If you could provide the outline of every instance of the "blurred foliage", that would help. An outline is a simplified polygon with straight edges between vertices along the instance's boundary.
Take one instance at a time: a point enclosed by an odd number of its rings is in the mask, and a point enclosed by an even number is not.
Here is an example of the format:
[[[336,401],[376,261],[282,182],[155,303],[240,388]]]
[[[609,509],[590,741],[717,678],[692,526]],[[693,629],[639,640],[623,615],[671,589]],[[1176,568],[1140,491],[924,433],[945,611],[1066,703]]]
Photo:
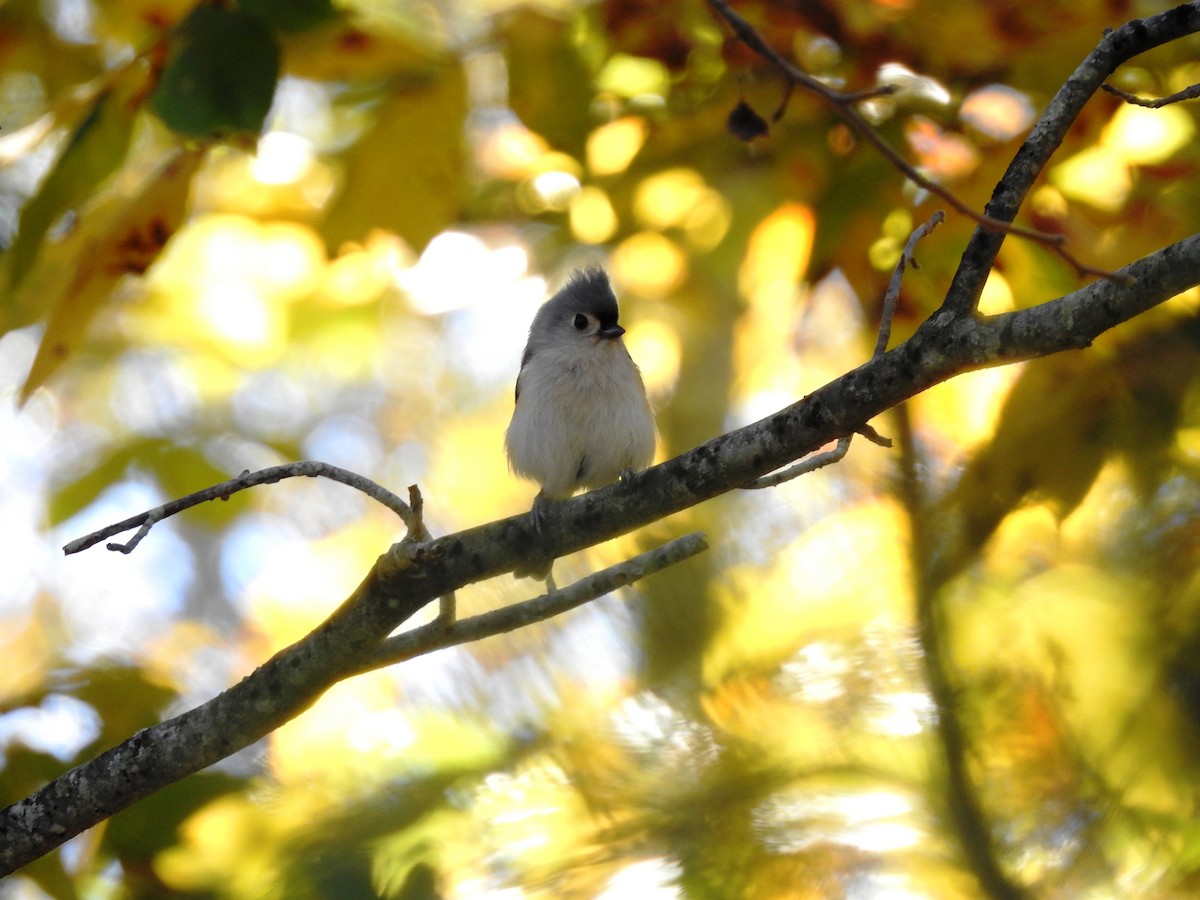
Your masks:
[[[201,3],[174,29],[169,38],[166,58],[150,99],[153,110],[166,126],[180,135],[199,138],[230,136],[246,133],[256,134],[261,130],[272,101],[279,72],[279,48],[266,26],[258,19],[241,11]]]
[[[814,98],[785,95],[777,76],[725,31],[701,0],[514,3],[12,0],[0,6],[0,515],[7,577],[0,587],[0,799],[10,802],[110,745],[223,689],[330,613],[400,526],[339,486],[287,482],[161,523],[129,558],[96,550],[64,560],[56,548],[75,536],[248,469],[314,455],[396,486],[420,483],[439,534],[527,509],[534,490],[506,473],[502,444],[524,332],[536,306],[572,265],[603,260],[617,284],[629,341],[658,408],[663,458],[774,410],[860,363],[871,350],[883,288],[908,233],[935,208]],[[898,448],[856,443],[842,464],[768,492],[729,496],[558,564],[559,583],[696,526],[709,531],[715,551],[557,622],[348,681],[258,746],[140,803],[0,886],[0,896],[227,897],[791,897],[980,896],[957,800],[946,788],[947,752],[963,752],[1000,867],[1038,896],[1194,897],[1200,887],[1200,389],[1195,290],[1074,353],[953,379],[876,424]],[[752,0],[735,4],[773,46],[834,86],[904,85],[865,110],[906,157],[981,209],[1034,117],[1106,27],[1157,9],[1139,0],[1006,4],[889,0],[789,4]],[[1021,221],[1063,234],[1086,263],[1113,269],[1200,228],[1195,106],[1144,110],[1096,95],[1031,196]],[[1076,275],[1044,248],[1009,239],[982,296],[985,314],[1029,306],[1077,287]],[[901,294],[896,341],[937,307],[972,225],[956,215],[922,243]],[[1114,77],[1124,89],[1163,96],[1200,80],[1195,38],[1145,54]],[[467,614],[528,596],[531,584],[503,578],[460,593]],[[966,751],[942,744],[939,721],[960,723]],[[952,690],[939,707],[928,688],[930,662]]]

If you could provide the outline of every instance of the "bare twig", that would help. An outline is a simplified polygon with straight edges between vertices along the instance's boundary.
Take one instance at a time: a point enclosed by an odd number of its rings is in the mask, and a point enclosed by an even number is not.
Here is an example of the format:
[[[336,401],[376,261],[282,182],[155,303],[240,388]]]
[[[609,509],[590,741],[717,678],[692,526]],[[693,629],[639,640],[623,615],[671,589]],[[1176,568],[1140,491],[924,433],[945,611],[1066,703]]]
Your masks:
[[[424,542],[432,540],[432,535],[425,524],[423,516],[423,497],[418,486],[414,484],[409,487],[409,502],[412,512],[412,521],[409,527],[409,533],[405,540],[411,543],[418,542]],[[456,594],[453,590],[439,597],[439,615],[433,624],[442,629],[456,620]]]
[[[448,647],[468,643],[547,620],[700,553],[709,547],[703,534],[695,531],[623,562],[588,576],[570,585],[535,598],[455,622],[447,626],[441,619],[389,638],[382,642],[376,651],[363,661],[360,672],[370,671]]]
[[[919,268],[914,258],[915,248],[918,241],[927,235],[939,224],[945,220],[945,214],[938,209],[927,221],[914,230],[907,240],[895,267],[884,296],[881,312],[881,321],[873,356],[878,356],[885,352],[890,338],[892,325],[905,269],[911,263],[914,268]]]
[[[266,468],[253,473],[245,471],[235,478],[172,501],[154,509],[139,514],[72,541],[64,546],[64,553],[68,555],[87,549],[105,539],[134,528],[140,529],[127,543],[109,543],[106,548],[123,553],[130,553],[157,522],[197,505],[214,500],[226,500],[235,493],[258,485],[275,483],[289,477],[324,477],[361,491],[396,513],[411,530],[414,521],[413,510],[396,495],[369,479],[357,474],[323,462],[307,460]]]
[[[870,425],[864,423],[855,430],[855,433],[860,435],[872,443],[884,448],[890,448],[894,445],[891,439],[881,435]]]
[[[789,85],[800,85],[832,106],[848,125],[875,148],[890,163],[915,185],[941,198],[955,210],[990,231],[1022,237],[1047,247],[1074,268],[1079,277],[1090,276],[1117,281],[1121,275],[1085,264],[1065,249],[1065,236],[1018,225],[977,211],[948,188],[923,174],[888,143],[854,106],[863,99],[894,91],[892,85],[854,93],[844,93],[831,88],[798,68],[768,44],[751,24],[731,8],[725,0],[708,0],[709,5],[726,21],[738,39],[773,65]],[[790,89],[784,98],[790,97]]]
[[[833,449],[812,455],[787,468],[759,478],[743,486],[747,489],[763,489],[773,487],[837,462],[843,458],[848,451],[853,435],[846,435],[840,438]]]
[[[903,276],[908,265],[918,268],[914,258],[916,244],[946,218],[945,214],[939,209],[924,223],[916,228],[907,239],[884,296],[877,342],[872,357],[878,357],[886,351]],[[816,470],[840,461],[848,451],[853,435],[849,434],[840,438],[833,449],[810,456],[785,469],[757,479],[745,485],[745,489],[761,489],[773,487]],[[890,448],[893,441],[882,436],[870,425],[865,423],[855,431],[879,446]]]
[[[1159,98],[1144,98],[1120,89],[1106,82],[1101,84],[1101,88],[1109,93],[1118,97],[1128,103],[1143,107],[1155,109],[1179,102],[1200,97],[1200,84],[1195,84],[1168,96]]]

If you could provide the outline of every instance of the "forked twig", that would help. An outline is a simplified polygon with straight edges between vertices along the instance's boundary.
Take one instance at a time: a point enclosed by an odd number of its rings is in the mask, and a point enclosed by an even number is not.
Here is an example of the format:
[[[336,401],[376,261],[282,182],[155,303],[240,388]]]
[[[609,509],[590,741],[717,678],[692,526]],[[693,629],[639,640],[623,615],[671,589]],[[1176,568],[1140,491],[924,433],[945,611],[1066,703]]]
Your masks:
[[[74,540],[64,546],[64,553],[68,555],[87,549],[105,539],[137,527],[137,533],[126,543],[108,543],[107,549],[127,554],[135,548],[156,523],[197,505],[215,500],[227,500],[234,494],[251,487],[278,482],[289,477],[324,477],[354,488],[366,494],[397,514],[410,530],[415,522],[420,523],[419,516],[414,517],[413,509],[396,495],[371,480],[352,472],[323,462],[307,460],[271,467],[252,473],[247,470],[235,478],[174,500]]]
[[[568,586],[531,599],[450,623],[438,620],[385,639],[353,674],[369,671],[404,661],[436,650],[471,642],[547,620],[700,553],[708,548],[704,534],[696,531],[586,577]]]
[[[109,537],[137,527],[137,532],[125,543],[110,542],[106,546],[109,550],[129,554],[158,522],[194,506],[217,499],[226,500],[235,493],[257,485],[275,483],[289,477],[323,477],[358,489],[397,514],[409,530],[406,540],[416,543],[432,540],[432,536],[423,520],[423,498],[417,485],[409,486],[409,500],[407,504],[392,492],[366,477],[321,461],[307,460],[271,467],[255,472],[243,471],[238,477],[177,499],[72,541],[63,547],[64,553],[70,555],[84,550]],[[454,591],[440,597],[437,624],[444,626],[455,619],[456,599]]]

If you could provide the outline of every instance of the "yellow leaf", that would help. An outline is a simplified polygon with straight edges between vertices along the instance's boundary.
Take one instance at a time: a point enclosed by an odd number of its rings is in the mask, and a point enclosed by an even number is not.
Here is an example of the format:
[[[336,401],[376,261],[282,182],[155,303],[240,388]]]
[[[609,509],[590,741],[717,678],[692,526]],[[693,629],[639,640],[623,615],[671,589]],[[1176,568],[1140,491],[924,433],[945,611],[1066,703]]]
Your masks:
[[[38,189],[21,211],[19,227],[6,261],[5,280],[7,289],[15,290],[36,260],[47,234],[64,213],[83,204],[120,165],[126,156],[139,107],[150,86],[149,70],[143,65],[128,65],[119,70],[109,83],[97,91],[79,122],[75,123],[65,148]],[[25,309],[7,304],[0,317],[4,331],[39,319],[44,307],[34,305]],[[27,298],[36,304],[43,298],[33,296]]]
[[[448,64],[440,70],[395,89],[381,107],[374,129],[357,143],[344,160],[348,178],[322,229],[328,246],[334,251],[347,241],[359,241],[371,228],[384,228],[400,235],[417,251],[458,217],[466,184],[463,127],[467,109],[466,80],[462,66]]]
[[[152,172],[129,170],[81,212],[74,228],[58,242],[46,246],[15,299],[20,303],[26,293],[38,293],[49,313],[46,330],[21,394],[22,402],[50,378],[65,361],[82,347],[89,325],[125,275],[141,275],[153,263],[183,219],[192,177],[204,154],[200,149],[176,149]]]
[[[967,465],[954,496],[967,520],[970,537],[979,541],[990,535],[1000,520],[1027,498],[1049,502],[1061,519],[1077,507],[1095,480],[1111,444],[1109,430],[1120,386],[1094,358],[1064,355],[1030,363],[1014,385],[1001,412],[994,437]]]

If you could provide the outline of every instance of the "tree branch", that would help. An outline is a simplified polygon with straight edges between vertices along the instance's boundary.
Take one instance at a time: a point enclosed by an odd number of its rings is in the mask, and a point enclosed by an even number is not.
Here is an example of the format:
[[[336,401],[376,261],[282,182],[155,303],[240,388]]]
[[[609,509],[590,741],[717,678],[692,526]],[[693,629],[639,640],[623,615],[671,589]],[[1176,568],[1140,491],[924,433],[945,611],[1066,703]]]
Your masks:
[[[924,562],[934,554],[937,523],[931,521],[919,471],[915,439],[907,405],[902,405],[895,411],[901,451],[898,459],[900,495],[907,506],[911,532],[910,558],[915,604],[915,626],[927,689],[937,712],[932,728],[940,743],[944,765],[944,796],[941,805],[956,834],[964,858],[974,873],[984,894],[994,900],[1019,900],[1026,895],[1021,888],[1004,870],[988,817],[977,794],[970,770],[970,742],[960,715],[960,696],[949,674],[945,636],[947,631],[938,600],[941,595]]]
[[[1179,102],[1200,97],[1200,84],[1194,84],[1180,91],[1164,97],[1154,98],[1144,98],[1120,89],[1108,83],[1103,83],[1100,88],[1130,104],[1147,108],[1156,109]]]
[[[909,265],[919,269],[915,259],[916,244],[946,219],[942,210],[937,210],[928,220],[913,231],[906,241],[888,284],[882,303],[877,341],[872,355],[877,356],[885,352],[889,342],[895,311],[897,306],[904,273]]]
[[[708,546],[703,533],[695,532],[686,535],[582,579],[571,585],[525,601],[458,621],[447,627],[439,620],[386,639],[358,670],[364,672],[380,668],[448,647],[476,641],[547,620],[707,550]]]
[[[107,549],[127,554],[131,552],[156,523],[199,504],[216,500],[228,500],[233,494],[254,486],[275,483],[289,477],[325,477],[361,491],[395,512],[410,530],[421,517],[414,515],[412,508],[396,495],[374,482],[358,474],[323,462],[308,460],[271,467],[252,473],[244,471],[237,477],[177,499],[69,542],[63,549],[66,555],[78,553],[108,538],[134,528],[139,528],[132,539],[123,544],[112,542],[107,545]]]
[[[957,212],[977,222],[982,229],[1001,234],[1011,234],[1031,240],[1049,248],[1072,266],[1080,274],[1113,279],[1114,273],[1084,264],[1066,250],[1064,236],[1012,224],[1010,220],[979,212],[939,182],[925,175],[890,144],[857,109],[856,105],[864,99],[894,92],[895,88],[886,85],[860,92],[844,93],[831,88],[801,70],[767,43],[752,25],[731,8],[725,0],[708,0],[709,5],[726,21],[738,39],[773,65],[785,80],[787,90],[783,101],[774,115],[775,120],[781,117],[795,85],[800,85],[832,106],[850,127],[876,149],[889,163],[920,188],[941,198]]]
[[[1011,222],[1035,182],[1088,101],[1108,76],[1129,59],[1153,48],[1200,30],[1200,2],[1195,0],[1172,10],[1139,20],[1132,20],[1114,31],[1107,32],[1097,46],[1064,83],[1035,125],[1010,164],[985,208],[985,212],[994,219]],[[989,271],[993,266],[1005,236],[1004,232],[978,227],[970,240],[943,304],[944,309],[961,314],[976,309]]]
[[[527,513],[426,542],[414,533],[381,556],[352,595],[315,631],[277,654],[236,685],[191,711],[147,729],[55,780],[26,799],[0,811],[0,875],[6,875],[130,804],[247,746],[306,709],[334,683],[364,669],[391,632],[429,602],[467,584],[510,571],[530,557],[557,558],[614,537],[737,488],[792,463],[825,444],[867,429],[871,418],[938,383],[964,372],[1087,346],[1101,333],[1200,283],[1200,235],[1191,236],[1123,268],[1120,281],[1099,281],[1037,307],[993,317],[979,317],[974,307],[1004,237],[982,225],[976,230],[942,307],[910,339],[760,421],[718,437],[631,478],[549,507],[539,529]],[[1200,0],[1110,32],[1054,99],[1013,162],[986,210],[997,221],[1011,221],[1026,193],[1089,96],[1117,65],[1142,51],[1200,29]],[[146,526],[146,518],[119,529]]]
[[[353,594],[314,632],[277,654],[236,685],[201,706],[138,734],[0,813],[0,874],[7,874],[137,800],[250,744],[309,707],[329,686],[363,668],[390,632],[433,599],[470,583],[511,571],[533,553],[556,558],[614,537],[734,489],[790,463],[826,443],[846,436],[894,405],[962,372],[1085,346],[1104,331],[1200,282],[1200,234],[1133,263],[1122,272],[1137,281],[1132,286],[1101,280],[1039,307],[987,318],[937,314],[904,343],[822,387],[799,402],[616,484],[552,505],[540,530],[527,513],[423,543],[400,543],[382,555]]]
[[[1004,237],[1009,233],[1044,245],[1073,267],[1079,276],[1117,277],[1113,272],[1084,264],[1065,249],[1063,236],[1012,224],[1014,217],[1035,177],[1040,173],[1086,102],[1101,86],[1130,100],[1129,96],[1102,83],[1122,63],[1145,51],[1200,30],[1200,3],[1194,1],[1148,18],[1129,22],[1115,31],[1109,31],[1060,90],[1028,137],[983,213],[978,212],[943,185],[927,177],[901,156],[854,106],[872,92],[840,93],[804,72],[768,44],[755,29],[723,0],[706,0],[718,15],[730,26],[737,38],[775,67],[788,84],[788,95],[796,83],[831,105],[848,124],[913,183],[946,201],[954,210],[980,224],[975,235],[986,234],[992,238],[975,249],[981,263],[971,265],[971,276],[990,270]],[[945,302],[959,312],[975,308],[980,294],[963,293],[962,288],[973,281],[956,281]],[[1179,94],[1148,105],[1161,105],[1194,96],[1194,87]],[[982,292],[982,279],[976,287]]]

